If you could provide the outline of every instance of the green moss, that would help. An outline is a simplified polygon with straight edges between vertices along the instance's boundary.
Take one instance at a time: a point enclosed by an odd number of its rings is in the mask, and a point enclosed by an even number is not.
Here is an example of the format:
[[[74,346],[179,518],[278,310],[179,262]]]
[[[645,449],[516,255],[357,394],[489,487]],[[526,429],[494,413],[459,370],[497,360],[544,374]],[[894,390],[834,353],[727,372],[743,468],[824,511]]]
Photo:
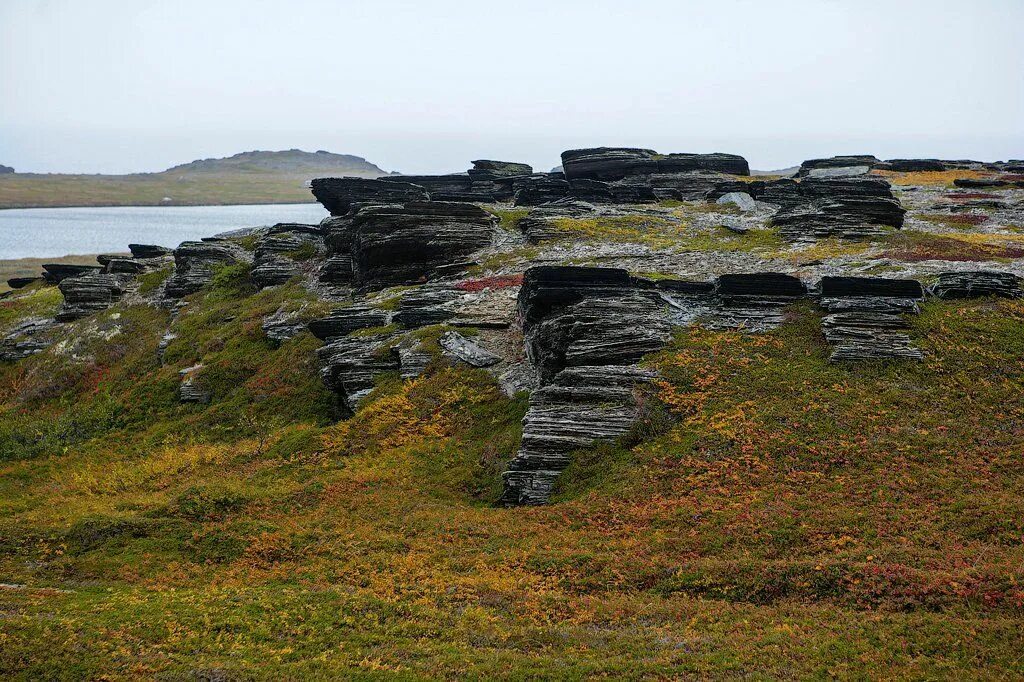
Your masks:
[[[138,292],[144,295],[150,293],[160,287],[173,272],[173,266],[169,265],[158,270],[140,275],[137,279],[139,286]]]

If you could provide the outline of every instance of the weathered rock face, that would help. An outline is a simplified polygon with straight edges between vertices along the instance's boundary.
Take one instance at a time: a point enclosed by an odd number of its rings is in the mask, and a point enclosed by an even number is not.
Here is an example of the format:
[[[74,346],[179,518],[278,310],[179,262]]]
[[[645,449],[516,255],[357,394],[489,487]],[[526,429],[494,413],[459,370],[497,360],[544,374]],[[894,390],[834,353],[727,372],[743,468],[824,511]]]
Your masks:
[[[653,378],[652,372],[632,366],[645,354],[662,348],[669,339],[668,305],[651,283],[632,279],[624,270],[595,268],[539,267],[528,269],[517,302],[525,333],[527,355],[540,374],[542,387],[531,394],[521,448],[504,475],[503,504],[538,504],[546,502],[559,473],[569,464],[569,453],[596,441],[620,436],[628,430],[638,415],[634,387]]]
[[[570,185],[561,174],[537,174],[534,175],[516,178],[513,183],[513,203],[517,206],[536,206],[569,197]]]
[[[510,177],[528,175],[532,174],[533,170],[531,166],[527,164],[512,162],[489,160],[472,160],[473,168],[468,171],[468,175],[490,179],[497,177]]]
[[[317,178],[312,180],[312,192],[318,201],[334,216],[346,215],[356,204],[381,204],[428,200],[429,196],[425,188],[393,177],[387,181],[380,179],[352,178]]]
[[[575,199],[588,202],[599,203],[630,204],[648,203],[657,201],[659,198],[650,184],[643,182],[632,182],[626,181],[608,182],[586,179],[570,180],[570,196]]]
[[[531,393],[529,410],[523,421],[523,435],[520,449],[502,476],[504,487],[500,502],[506,505],[533,505],[547,503],[558,477],[570,462],[570,454],[599,440],[610,440],[626,434],[639,415],[635,393],[638,387],[653,380],[654,375],[651,371],[631,366],[567,367],[551,383]]]
[[[366,207],[358,211],[354,217],[353,263],[356,283],[363,287],[378,287],[427,281],[437,268],[456,266],[475,251],[491,244],[496,218],[476,205],[444,202],[412,202],[399,206]]]
[[[666,155],[660,155],[657,159],[658,173],[675,173],[697,171],[722,173],[726,174],[746,176],[750,174],[749,165],[746,159],[739,155],[720,153],[697,154],[689,153],[674,153]]]
[[[166,282],[164,292],[169,298],[181,298],[197,291],[210,282],[213,276],[215,266],[236,263],[238,259],[238,249],[224,242],[210,241],[184,242],[174,250],[175,270]]]
[[[1024,297],[1024,279],[1014,274],[995,271],[974,271],[972,272],[950,272],[940,273],[936,282],[929,291],[935,296],[944,299],[966,299],[993,296],[1005,298],[1019,298]]]
[[[209,392],[202,388],[197,383],[197,378],[199,373],[203,368],[203,364],[198,364],[179,371],[179,384],[178,393],[179,401],[183,403],[192,403],[205,404],[210,402],[211,396]]]
[[[805,178],[798,185],[798,191],[804,202],[783,207],[772,219],[772,224],[778,227],[783,235],[793,239],[834,237],[860,238],[884,234],[886,227],[902,227],[906,211],[892,194],[890,186],[880,178],[864,177],[817,178]]]
[[[918,313],[917,301],[925,295],[921,284],[914,280],[850,277],[824,277],[821,282],[821,305],[829,312],[822,318],[822,328],[825,338],[834,349],[830,357],[831,362],[839,361],[899,358],[920,360],[924,358],[922,352],[912,344],[908,334],[909,328],[905,315]]]
[[[899,172],[916,172],[939,171],[947,170],[947,163],[937,159],[890,159],[881,164],[877,164],[877,167]]]
[[[348,216],[325,218],[320,224],[320,228],[323,235],[327,256],[321,269],[320,280],[327,283],[350,283],[354,278],[352,258],[352,249],[354,240],[353,217]]]
[[[387,336],[362,336],[336,338],[317,351],[322,365],[321,374],[326,385],[343,399],[344,403],[350,410],[354,410],[361,399],[372,390],[376,378],[384,372],[400,370],[400,362],[397,350],[388,348],[387,344],[391,337]]]
[[[713,305],[708,312],[708,326],[720,329],[736,329],[754,332],[764,331],[779,326],[784,320],[784,312],[786,307],[807,293],[806,286],[796,277],[779,273],[739,273],[722,275],[716,280]]]
[[[63,279],[58,286],[64,298],[64,302],[56,314],[56,319],[61,322],[73,321],[108,308],[120,299],[124,292],[128,277],[122,275],[99,273],[91,273]]]
[[[737,175],[749,175],[749,165],[744,158],[736,155],[719,153],[705,154],[678,153],[662,155],[647,149],[602,147],[586,149],[569,150],[562,153],[562,165],[566,178],[571,181],[583,179],[614,181],[660,174],[671,174],[697,172],[713,172]]]
[[[92,273],[97,273],[102,270],[102,266],[61,264],[43,264],[44,273],[43,276],[47,283],[56,284],[67,278],[79,276]]]
[[[881,162],[878,158],[872,155],[847,155],[816,159],[812,159],[803,161],[797,174],[799,178],[809,175],[812,170],[825,168],[872,167]]]
[[[485,349],[475,342],[456,332],[450,331],[441,336],[439,343],[445,355],[474,367],[488,367],[498,363],[502,358]]]
[[[363,305],[354,305],[334,311],[324,318],[310,322],[308,326],[313,335],[323,341],[330,341],[347,335],[354,331],[384,326],[388,324],[388,315],[386,311]]]
[[[484,178],[481,175],[461,174],[397,176],[380,179],[384,182],[397,182],[410,183],[424,188],[430,200],[435,201],[492,203],[510,200],[512,195],[511,179],[499,180],[497,176]]]
[[[393,319],[407,328],[413,328],[443,323],[456,315],[454,304],[461,296],[461,292],[447,285],[436,285],[428,284],[405,293],[399,302],[398,309]]]
[[[997,176],[993,178],[958,178],[953,181],[954,186],[961,188],[976,189],[1011,188],[1013,187],[1024,188],[1024,180],[1014,180],[1004,179]]]
[[[662,173],[651,175],[648,179],[659,199],[669,199],[689,201],[701,201],[706,199],[719,187],[731,182],[735,186],[743,184],[739,181],[733,180],[727,175],[720,173],[701,171],[692,172]],[[718,199],[715,195],[711,200]]]
[[[57,325],[56,321],[48,318],[35,317],[23,320],[12,328],[8,329],[0,339],[0,361],[12,362],[28,357],[44,350],[54,343],[54,338],[50,333]]]
[[[254,284],[261,288],[284,283],[301,272],[296,258],[308,250],[307,258],[324,250],[323,237],[319,226],[296,224],[277,224],[265,235],[256,241],[253,268],[250,275]]]
[[[262,332],[275,344],[279,345],[298,335],[307,328],[307,324],[299,319],[294,314],[280,310],[264,319],[261,325]]]

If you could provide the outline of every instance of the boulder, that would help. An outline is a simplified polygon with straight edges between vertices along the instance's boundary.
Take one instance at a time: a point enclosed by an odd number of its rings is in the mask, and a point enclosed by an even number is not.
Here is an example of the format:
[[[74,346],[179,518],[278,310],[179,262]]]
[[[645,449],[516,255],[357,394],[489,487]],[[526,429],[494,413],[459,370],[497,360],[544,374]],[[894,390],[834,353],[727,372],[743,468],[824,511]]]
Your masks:
[[[730,192],[719,197],[715,203],[722,205],[734,205],[742,211],[747,212],[756,210],[756,203],[752,196],[744,192]]]
[[[942,299],[966,299],[993,296],[1005,298],[1019,298],[1024,297],[1024,285],[1021,277],[1014,274],[988,270],[967,272],[945,272],[939,274],[936,282],[930,289],[931,294]]]
[[[399,203],[411,201],[426,201],[429,197],[426,189],[397,178],[381,179],[373,179],[344,177],[342,178],[316,178],[311,181],[312,192],[318,201],[334,216],[346,215],[356,204],[378,204]]]
[[[488,367],[501,362],[502,358],[483,348],[475,342],[456,332],[450,331],[443,334],[439,340],[439,344],[444,354],[451,358],[465,363],[474,367]]]
[[[481,208],[471,204],[443,202],[411,202],[403,205],[360,208],[354,217],[353,265],[356,283],[363,287],[378,287],[427,281],[438,269],[465,266],[465,257],[491,244],[497,218]]]

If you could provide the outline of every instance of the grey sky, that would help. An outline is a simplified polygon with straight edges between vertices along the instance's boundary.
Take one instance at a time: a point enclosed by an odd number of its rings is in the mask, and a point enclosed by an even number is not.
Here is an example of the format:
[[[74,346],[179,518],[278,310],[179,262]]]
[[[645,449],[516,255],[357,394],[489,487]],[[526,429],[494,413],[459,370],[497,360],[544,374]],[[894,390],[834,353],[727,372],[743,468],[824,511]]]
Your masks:
[[[24,171],[135,172],[251,149],[321,149],[364,156],[382,167],[409,172],[459,171],[480,156],[525,161],[545,170],[556,164],[562,148],[628,144],[668,151],[724,151],[744,154],[757,169],[789,166],[804,158],[840,153],[994,159],[1024,157],[1024,3],[1020,0],[878,0],[750,1],[592,0],[441,1],[215,0],[1,0],[0,5],[0,162]]]

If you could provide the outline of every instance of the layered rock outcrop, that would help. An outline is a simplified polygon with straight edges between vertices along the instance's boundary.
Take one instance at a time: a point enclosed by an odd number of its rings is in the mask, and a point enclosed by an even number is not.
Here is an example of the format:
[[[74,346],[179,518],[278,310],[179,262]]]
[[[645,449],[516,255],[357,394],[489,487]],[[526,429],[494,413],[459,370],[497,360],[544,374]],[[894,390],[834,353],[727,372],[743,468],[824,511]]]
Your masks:
[[[903,224],[906,211],[892,194],[891,187],[884,179],[871,177],[810,178],[798,182],[797,190],[802,201],[790,203],[774,215],[771,221],[785,237],[796,239],[815,239],[827,237],[862,238],[885,234],[886,228],[900,228]]]
[[[428,200],[429,196],[425,188],[397,178],[381,179],[351,178],[315,178],[311,184],[312,192],[318,201],[334,216],[341,216],[347,214],[355,207],[362,204],[381,204]]]
[[[853,361],[896,358],[920,360],[924,354],[911,342],[906,315],[919,312],[918,302],[925,295],[921,284],[914,280],[853,277],[824,277],[820,283],[822,307],[828,312],[822,319],[822,328],[825,338],[832,347],[831,361]]]
[[[991,296],[1006,298],[1024,298],[1024,280],[1015,274],[988,270],[982,271],[952,272],[939,273],[936,283],[929,289],[931,294],[942,299],[967,299]]]
[[[282,223],[273,226],[267,233],[258,238],[255,245],[253,267],[250,276],[253,282],[259,288],[282,284],[300,273],[299,261],[310,259],[325,249],[323,235],[320,226],[288,223]]]
[[[234,264],[246,257],[243,250],[233,244],[215,239],[214,241],[185,241],[174,250],[175,270],[165,283],[164,292],[170,298],[182,298],[198,291],[211,281],[217,266]]]

